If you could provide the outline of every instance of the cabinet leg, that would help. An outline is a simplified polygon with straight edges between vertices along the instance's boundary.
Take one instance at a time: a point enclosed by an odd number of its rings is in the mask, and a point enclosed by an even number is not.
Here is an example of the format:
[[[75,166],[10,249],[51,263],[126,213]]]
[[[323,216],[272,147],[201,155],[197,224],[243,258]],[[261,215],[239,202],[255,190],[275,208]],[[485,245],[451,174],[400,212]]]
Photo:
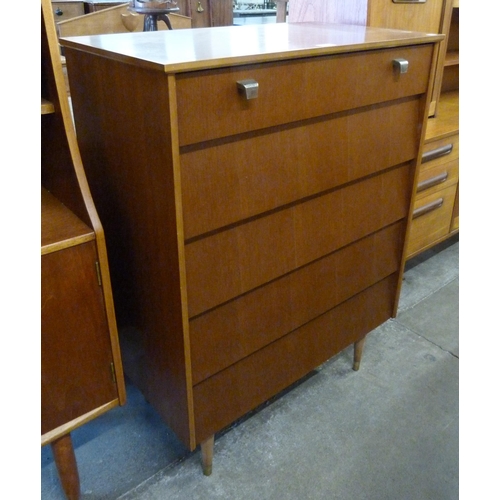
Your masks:
[[[58,472],[62,487],[68,500],[78,500],[80,497],[80,483],[77,464],[70,434],[68,433],[51,443],[54,459]]]
[[[354,355],[353,370],[358,371],[359,369],[362,355],[366,337],[365,337],[354,343]]]
[[[201,452],[203,472],[204,476],[210,476],[212,472],[213,453],[214,447],[214,434],[206,440],[201,443]]]

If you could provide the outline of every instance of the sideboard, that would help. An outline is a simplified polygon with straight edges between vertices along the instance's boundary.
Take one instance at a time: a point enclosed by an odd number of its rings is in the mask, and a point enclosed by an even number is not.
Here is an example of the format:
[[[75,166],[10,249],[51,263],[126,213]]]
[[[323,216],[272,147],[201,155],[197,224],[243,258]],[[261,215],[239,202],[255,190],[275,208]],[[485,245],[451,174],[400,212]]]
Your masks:
[[[106,229],[117,313],[123,343],[125,371],[190,450],[200,444],[205,475],[211,472],[214,435],[345,348],[355,343],[354,369],[358,368],[365,335],[396,313],[403,268],[406,237],[430,96],[429,88],[442,35],[355,26],[296,24],[269,24],[159,32],[63,38],[78,139],[93,197]]]

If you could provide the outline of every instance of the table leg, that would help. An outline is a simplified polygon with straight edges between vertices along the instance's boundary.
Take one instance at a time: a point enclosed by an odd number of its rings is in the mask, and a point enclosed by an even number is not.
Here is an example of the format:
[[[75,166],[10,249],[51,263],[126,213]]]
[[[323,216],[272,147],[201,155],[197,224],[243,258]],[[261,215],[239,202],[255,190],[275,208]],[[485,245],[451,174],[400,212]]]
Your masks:
[[[78,500],[80,497],[80,483],[77,465],[70,433],[69,433],[61,437],[51,443],[54,459],[62,486],[68,500]]]
[[[366,337],[365,337],[354,343],[354,357],[353,370],[358,371],[359,369],[364,346]]]
[[[213,453],[214,447],[214,434],[206,440],[201,443],[201,450],[202,460],[203,474],[206,476],[210,476],[212,472]]]

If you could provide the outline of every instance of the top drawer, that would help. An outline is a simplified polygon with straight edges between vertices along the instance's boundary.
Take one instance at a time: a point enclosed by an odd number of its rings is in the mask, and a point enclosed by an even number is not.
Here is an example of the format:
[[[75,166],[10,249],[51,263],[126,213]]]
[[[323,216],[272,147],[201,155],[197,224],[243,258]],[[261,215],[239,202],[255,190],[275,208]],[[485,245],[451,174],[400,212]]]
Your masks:
[[[201,71],[182,74],[177,76],[177,87],[179,138],[181,146],[301,120],[426,92],[431,64],[433,45],[422,45],[347,54],[276,63],[259,64],[207,71]],[[258,97],[248,100],[238,90],[237,81],[254,80],[258,83]],[[402,75],[393,65],[394,59],[405,59],[409,62],[408,72]]]

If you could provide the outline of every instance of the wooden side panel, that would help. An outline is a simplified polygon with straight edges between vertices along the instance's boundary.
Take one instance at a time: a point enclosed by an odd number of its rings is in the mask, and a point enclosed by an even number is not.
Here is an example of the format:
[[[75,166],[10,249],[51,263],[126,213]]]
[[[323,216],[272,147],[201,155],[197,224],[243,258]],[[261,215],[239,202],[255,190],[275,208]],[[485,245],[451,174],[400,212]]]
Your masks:
[[[329,310],[357,293],[398,270],[404,237],[404,224],[399,222],[271,283],[192,320],[190,325],[193,371],[193,384],[198,383]]]
[[[196,441],[200,442],[267,400],[349,345],[358,340],[386,320],[390,318],[397,284],[397,274],[387,278],[304,326],[199,384],[194,389],[194,398],[196,417]]]
[[[410,193],[413,171],[411,165],[406,164],[397,168],[308,201],[191,243],[186,246],[186,267],[190,318],[323,256],[370,233],[405,217],[409,209]]]
[[[182,291],[185,287],[180,266],[184,256],[179,254],[177,235],[183,231],[178,225],[178,194],[175,179],[175,160],[172,151],[177,151],[176,138],[170,124],[176,120],[170,102],[168,77],[160,73],[122,64],[68,49],[66,55],[78,137],[90,187],[106,233],[111,274],[115,294],[118,326],[131,325],[141,332],[141,342],[148,359],[141,389],[187,447],[193,447],[189,350],[183,323]],[[163,89],[152,93],[150,89]]]
[[[111,364],[113,360],[102,291],[99,285],[96,268],[97,255],[94,241],[44,255],[41,262],[41,283],[42,287],[41,304],[41,354],[42,368],[41,377],[42,399],[41,415],[42,419],[41,430],[44,434],[118,398],[117,387],[114,381]]]
[[[271,133],[238,136],[238,140],[224,142],[207,148],[186,148],[181,156],[185,236],[187,239],[321,192],[415,158],[418,153],[420,99],[412,98],[382,106],[378,106],[303,123],[293,127],[279,128]]]

